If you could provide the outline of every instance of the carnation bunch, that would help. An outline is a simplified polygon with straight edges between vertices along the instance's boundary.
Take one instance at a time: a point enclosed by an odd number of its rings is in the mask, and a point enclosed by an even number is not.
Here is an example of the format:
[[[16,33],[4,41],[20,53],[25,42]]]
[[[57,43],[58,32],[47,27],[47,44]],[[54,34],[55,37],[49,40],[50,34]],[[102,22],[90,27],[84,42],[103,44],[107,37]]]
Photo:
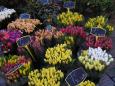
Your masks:
[[[30,72],[28,78],[29,79],[28,84],[30,86],[60,86],[61,83],[60,83],[64,76],[64,74],[59,70],[58,70],[54,67],[50,67],[48,68],[44,68],[40,70],[40,71],[36,69],[36,70]]]
[[[94,82],[88,80],[86,81],[81,82],[78,86],[96,86]]]
[[[95,47],[93,48],[101,47],[102,49],[109,50],[112,48],[112,42],[111,38],[107,37],[98,37],[98,39],[95,39],[97,38],[93,35],[88,35],[86,38],[86,42],[85,43],[87,47]]]
[[[67,12],[63,12],[57,16],[57,21],[58,19],[59,23],[63,24],[65,26],[70,25],[74,25],[76,23],[82,22],[83,20],[83,15],[80,14],[76,12],[71,12],[69,9]]]
[[[5,18],[10,18],[11,15],[16,12],[14,9],[10,9],[6,8],[1,11],[0,12],[0,22],[3,20],[7,19]]]
[[[58,45],[52,48],[48,48],[46,51],[45,58],[45,62],[48,62],[50,64],[55,65],[59,63],[59,64],[63,63],[61,64],[67,64],[72,61],[72,56],[71,58],[72,54],[72,51],[69,49],[67,49],[67,45],[65,44],[58,44]]]
[[[103,16],[98,16],[95,18],[91,18],[86,22],[85,27],[89,29],[94,28],[92,27],[97,27],[102,28],[110,32],[112,32],[114,29],[111,25],[107,24],[107,18],[106,18]]]
[[[34,31],[35,27],[39,24],[41,24],[40,21],[41,20],[35,19],[18,19],[14,21],[11,22],[13,23],[9,23],[7,27],[9,30],[19,30],[24,31],[28,33],[30,33]]]

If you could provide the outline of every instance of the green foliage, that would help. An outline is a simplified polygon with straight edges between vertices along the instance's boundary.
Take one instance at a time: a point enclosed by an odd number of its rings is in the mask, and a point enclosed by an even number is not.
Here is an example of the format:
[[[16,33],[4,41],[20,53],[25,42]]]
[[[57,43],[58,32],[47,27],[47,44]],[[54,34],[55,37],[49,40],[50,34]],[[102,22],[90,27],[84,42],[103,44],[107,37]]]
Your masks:
[[[114,9],[114,7],[113,0],[77,0],[78,3],[79,1],[80,7],[78,9],[81,7],[83,12],[85,10],[83,9],[88,9],[94,13],[97,13],[95,15],[97,16],[98,15],[112,12]]]

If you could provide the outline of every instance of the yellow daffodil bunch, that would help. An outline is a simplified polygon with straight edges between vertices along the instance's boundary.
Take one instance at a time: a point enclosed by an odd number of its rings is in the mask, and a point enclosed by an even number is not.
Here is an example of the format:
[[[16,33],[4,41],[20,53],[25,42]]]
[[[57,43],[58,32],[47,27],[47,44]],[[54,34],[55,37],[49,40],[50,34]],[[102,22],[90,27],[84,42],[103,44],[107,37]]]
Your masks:
[[[73,25],[77,22],[79,22],[83,21],[83,15],[79,14],[80,13],[74,12],[75,13],[71,12],[68,8],[68,11],[67,12],[63,12],[59,15],[57,17],[57,21],[58,19],[59,23],[66,25]]]
[[[81,56],[78,57],[78,60],[84,65],[87,70],[90,70],[101,71],[105,68],[105,64],[101,61],[99,60],[95,60],[91,58],[88,54],[88,51],[86,50],[84,50],[81,55]]]
[[[110,32],[112,32],[114,29],[112,26],[106,23],[107,21],[107,19],[103,16],[98,16],[95,18],[88,18],[90,19],[86,22],[85,27],[90,29],[94,27],[97,27],[102,28],[109,31]]]
[[[88,80],[86,81],[81,82],[78,86],[96,86],[95,83]]]
[[[49,62],[47,63],[55,65],[59,63],[59,64],[64,63],[62,64],[67,64],[72,61],[71,55],[72,57],[72,51],[69,49],[67,49],[67,44],[58,44],[58,45],[52,48],[48,48],[45,55],[45,62]]]
[[[40,71],[36,69],[36,70],[30,72],[28,78],[29,80],[28,85],[31,86],[60,86],[60,82],[63,78],[64,76],[63,72],[59,71],[61,70],[56,70],[56,68],[54,67],[50,67],[48,68],[44,68],[40,70]]]

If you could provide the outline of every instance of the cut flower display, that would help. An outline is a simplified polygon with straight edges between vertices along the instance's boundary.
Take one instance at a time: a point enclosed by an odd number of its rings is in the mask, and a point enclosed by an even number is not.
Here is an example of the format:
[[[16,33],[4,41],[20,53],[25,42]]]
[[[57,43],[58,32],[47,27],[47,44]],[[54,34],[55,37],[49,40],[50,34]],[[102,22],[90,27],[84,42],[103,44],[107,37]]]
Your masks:
[[[84,16],[76,12],[75,13],[70,11],[69,9],[67,12],[63,12],[57,16],[57,19],[59,23],[64,25],[65,26],[69,25],[73,25],[77,23],[82,22],[84,18],[82,17]]]
[[[36,41],[41,43],[42,45],[44,40],[49,40],[49,41],[53,39],[54,37],[54,39],[58,39],[63,36],[63,33],[61,31],[57,31],[55,27],[52,27],[51,31],[47,30],[40,30],[35,32],[35,37],[34,35],[35,41]]]
[[[96,36],[92,35],[88,35],[86,38],[86,42],[85,43],[87,47],[94,47],[95,48],[100,47],[105,50],[110,50],[112,47],[112,42],[111,38],[107,37],[98,37],[98,39],[96,39]]]
[[[82,55],[78,57],[79,61],[84,65],[86,69],[91,70],[93,69],[97,71],[101,71],[107,66],[114,60],[111,55],[106,53],[106,51],[104,51],[100,48],[99,47],[97,48],[89,48],[88,50],[84,50],[81,54]]]
[[[86,32],[85,32],[83,27],[78,26],[74,26],[70,25],[65,28],[61,28],[60,31],[65,34],[72,36],[77,36],[78,37],[85,38],[86,36]]]
[[[18,19],[14,21],[11,22],[13,23],[9,23],[7,27],[9,31],[10,30],[19,30],[24,31],[28,33],[30,33],[34,31],[36,26],[42,23],[40,23],[40,20],[36,19]]]
[[[71,58],[72,54],[72,51],[69,49],[67,49],[67,45],[65,44],[61,44],[59,45],[58,43],[58,45],[52,48],[48,48],[45,55],[45,62],[49,62],[47,63],[55,65],[59,63],[59,64],[63,63],[61,64],[67,64],[72,61],[72,56]]]
[[[28,78],[29,80],[28,85],[31,86],[60,86],[61,84],[61,80],[62,80],[64,76],[63,71],[62,73],[59,69],[58,71],[55,67],[50,67],[48,68],[44,68],[40,70],[40,71],[36,69],[36,70],[30,72]]]
[[[5,73],[6,76],[8,80],[13,81],[14,81],[23,76],[27,76],[29,72],[31,69],[31,60],[29,59],[27,59],[23,56],[19,56],[13,55],[15,56],[11,56],[4,58],[4,64],[1,65],[1,70],[4,74]],[[13,69],[17,66],[19,65],[23,65],[20,67],[15,71],[13,70],[11,73],[12,68]]]
[[[94,27],[98,27],[106,30],[108,34],[108,31],[110,33],[114,31],[114,29],[111,25],[107,24],[107,18],[106,18],[103,16],[99,16],[95,18],[91,18],[86,22],[85,27],[88,29],[90,29]]]
[[[2,44],[1,50],[5,53],[9,52],[12,48],[12,45],[17,42],[15,41],[22,36],[22,33],[19,31],[13,31],[1,30],[0,33],[0,41]]]

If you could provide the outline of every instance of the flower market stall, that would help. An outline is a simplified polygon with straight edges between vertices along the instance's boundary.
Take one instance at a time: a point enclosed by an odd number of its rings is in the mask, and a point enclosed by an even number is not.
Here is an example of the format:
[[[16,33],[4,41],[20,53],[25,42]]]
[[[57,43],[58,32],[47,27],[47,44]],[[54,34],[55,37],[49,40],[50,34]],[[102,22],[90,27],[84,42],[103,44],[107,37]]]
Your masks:
[[[113,55],[112,57],[111,50],[113,46],[111,35],[114,31],[114,27],[109,23],[109,16],[102,14],[107,11],[107,8],[101,12],[97,15],[92,15],[88,17],[87,13],[85,14],[86,10],[82,7],[81,12],[79,7],[84,6],[88,5],[88,8],[92,9],[94,8],[89,6],[95,4],[92,2],[88,2],[76,0],[25,0],[24,5],[19,3],[18,7],[11,8],[6,6],[5,3],[1,2],[4,6],[0,6],[0,86],[113,86],[115,85],[115,63],[114,65],[115,59]],[[101,0],[98,5],[100,8],[97,7],[96,9],[103,10],[100,6]],[[109,82],[105,85],[103,83],[103,82]],[[105,2],[107,4],[111,2]],[[112,73],[114,76],[111,76]],[[99,2],[95,2],[96,4]],[[98,11],[93,10],[96,12]],[[19,7],[22,6],[22,8]],[[13,5],[13,0],[12,3]]]

